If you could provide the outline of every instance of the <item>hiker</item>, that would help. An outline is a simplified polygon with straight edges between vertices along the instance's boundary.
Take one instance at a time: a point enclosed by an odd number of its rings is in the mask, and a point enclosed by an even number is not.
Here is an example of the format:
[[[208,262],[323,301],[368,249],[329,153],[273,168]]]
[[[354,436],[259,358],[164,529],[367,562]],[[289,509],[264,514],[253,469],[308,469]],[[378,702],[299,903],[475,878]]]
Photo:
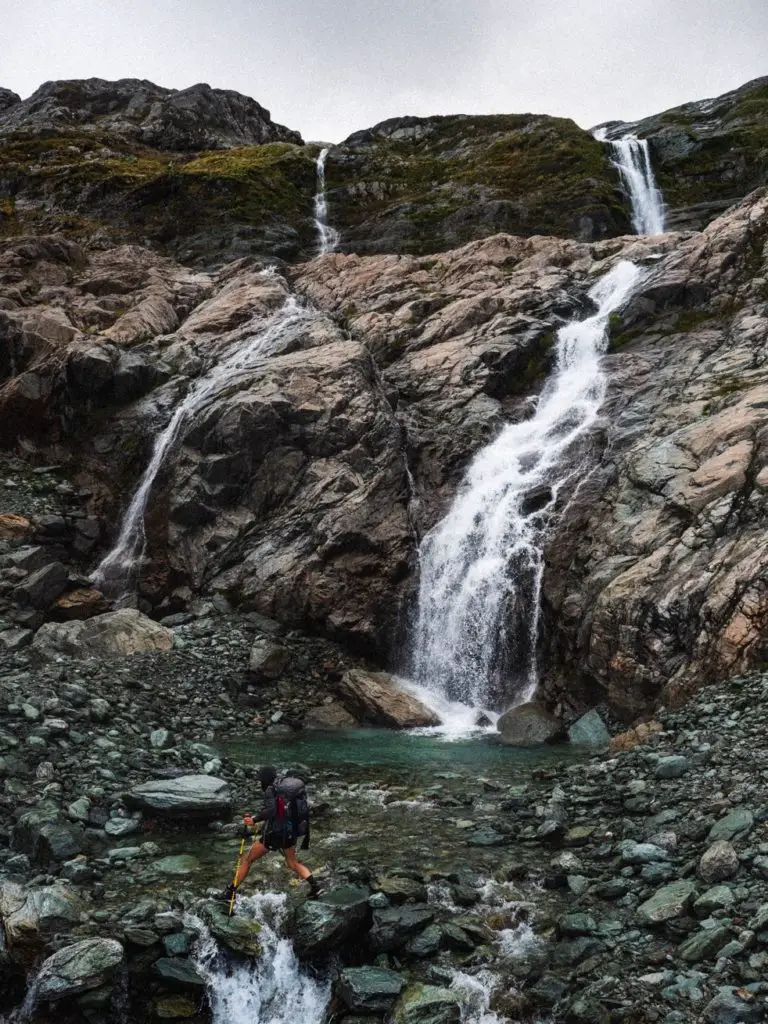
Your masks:
[[[232,904],[234,895],[242,882],[247,877],[252,863],[274,850],[280,850],[289,869],[309,885],[311,899],[320,895],[317,882],[309,868],[298,861],[296,848],[299,838],[304,837],[303,848],[309,848],[309,810],[304,782],[300,779],[289,776],[278,779],[277,769],[272,765],[261,767],[257,774],[263,793],[263,805],[258,815],[245,814],[243,818],[245,827],[252,827],[258,822],[265,822],[261,839],[254,842],[247,854],[240,861],[233,881],[221,896],[223,901]]]

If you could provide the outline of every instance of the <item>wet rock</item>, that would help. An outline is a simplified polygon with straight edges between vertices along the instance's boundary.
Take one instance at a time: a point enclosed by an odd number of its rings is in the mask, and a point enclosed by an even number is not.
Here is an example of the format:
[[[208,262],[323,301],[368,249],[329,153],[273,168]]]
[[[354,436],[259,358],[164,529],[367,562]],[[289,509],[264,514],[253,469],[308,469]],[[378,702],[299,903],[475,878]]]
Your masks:
[[[689,762],[687,758],[679,755],[674,755],[660,758],[657,764],[654,774],[656,779],[667,780],[676,779],[684,775],[687,771],[689,767]]]
[[[155,780],[136,786],[124,795],[124,803],[130,808],[150,812],[154,815],[169,818],[215,819],[230,816],[232,801],[229,785],[223,780],[209,775],[188,775],[173,779]]]
[[[455,994],[448,989],[417,983],[407,987],[393,1008],[392,1017],[393,1024],[459,1024],[461,1015],[459,1002]]]
[[[693,901],[696,890],[696,884],[692,881],[687,879],[674,882],[661,888],[652,896],[638,907],[638,916],[643,923],[651,925],[658,925],[684,915]]]
[[[715,956],[725,945],[731,936],[729,928],[723,926],[710,929],[702,929],[692,935],[678,947],[678,954],[685,963],[697,963]]]
[[[179,957],[170,958],[162,957],[155,961],[152,967],[153,974],[165,985],[171,988],[201,990],[205,989],[205,981],[191,961],[185,958]]]
[[[197,1016],[199,1002],[182,994],[173,994],[156,998],[153,1003],[154,1016],[159,1020],[183,1020]]]
[[[420,932],[434,921],[436,914],[435,910],[428,906],[404,905],[400,907],[390,907],[374,910],[373,915],[373,922],[369,935],[369,941],[372,949],[377,953],[394,951],[402,947],[416,933]]]
[[[607,749],[610,745],[611,737],[605,724],[597,711],[592,709],[576,721],[568,730],[569,741],[574,744],[599,749]]]
[[[33,862],[43,867],[72,858],[83,852],[85,841],[83,826],[79,823],[59,821],[56,814],[42,814],[35,810],[27,812],[20,817],[11,834],[11,849],[28,854]]]
[[[194,856],[187,854],[179,854],[165,857],[153,862],[154,869],[164,874],[176,877],[182,877],[194,874],[200,867],[200,861]]]
[[[384,1014],[390,1009],[405,986],[405,979],[394,971],[388,969],[375,967],[347,967],[340,973],[336,988],[337,994],[349,1011],[364,1014]]]
[[[126,608],[93,617],[84,621],[75,621],[63,623],[47,623],[38,630],[32,645],[40,656],[46,659],[54,659],[62,654],[80,658],[98,658],[130,655],[150,651],[169,651],[173,647],[174,633],[134,609]]]
[[[421,883],[411,878],[403,876],[388,876],[376,880],[375,889],[385,894],[391,903],[396,905],[408,902],[424,902],[427,897],[426,887]]]
[[[503,744],[513,746],[533,746],[557,741],[564,736],[564,728],[562,722],[540,705],[534,702],[528,702],[505,712],[499,719],[497,725]]]
[[[225,909],[215,904],[207,904],[204,911],[204,918],[215,938],[230,951],[244,956],[259,957],[262,951],[260,939],[261,927],[257,922],[238,916],[229,917]]]
[[[699,918],[706,918],[718,911],[730,910],[736,901],[731,887],[723,885],[716,885],[704,892],[693,904],[694,913]]]
[[[439,725],[439,718],[417,699],[402,689],[395,678],[384,673],[372,673],[359,669],[347,671],[338,684],[339,695],[347,710],[360,721],[391,728],[411,728]]]
[[[125,958],[123,946],[113,938],[90,938],[64,947],[46,959],[40,967],[35,986],[38,1001],[54,1001],[100,987],[112,981],[124,965]]]
[[[294,913],[291,930],[295,947],[300,956],[309,958],[326,954],[338,948],[366,931],[370,918],[370,909],[368,904],[369,890],[360,887],[348,886],[331,890],[319,899],[301,904]]]
[[[739,858],[733,846],[727,840],[720,840],[713,843],[702,856],[698,865],[698,875],[705,883],[712,884],[732,877],[739,871]]]

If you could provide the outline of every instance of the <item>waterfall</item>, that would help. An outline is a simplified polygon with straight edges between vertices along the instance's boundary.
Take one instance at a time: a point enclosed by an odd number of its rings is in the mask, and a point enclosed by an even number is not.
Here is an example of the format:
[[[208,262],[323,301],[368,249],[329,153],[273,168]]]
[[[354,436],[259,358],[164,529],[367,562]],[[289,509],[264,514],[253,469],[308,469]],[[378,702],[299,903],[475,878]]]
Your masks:
[[[325,167],[329,149],[326,147],[321,150],[316,160],[317,180],[317,188],[314,199],[314,222],[318,239],[318,256],[334,251],[340,242],[340,233],[328,224],[328,208],[325,177]]]
[[[638,138],[634,135],[630,134],[616,141],[606,140],[603,132],[598,131],[594,137],[609,144],[612,164],[618,171],[623,185],[631,201],[633,226],[637,235],[656,235],[664,233],[664,211],[663,196],[656,184],[651,162],[648,140]]]
[[[424,537],[420,549],[420,581],[411,673],[422,692],[431,691],[438,700],[450,699],[476,709],[500,704],[511,675],[516,685],[516,703],[530,698],[539,682],[536,652],[539,630],[541,584],[544,568],[542,544],[561,487],[582,469],[574,457],[573,445],[593,426],[604,396],[605,381],[601,366],[609,315],[624,303],[642,277],[639,267],[622,260],[588,292],[598,311],[586,319],[567,324],[557,331],[556,364],[530,419],[506,426],[495,440],[476,455],[445,518]]]
[[[100,588],[115,592],[115,597],[124,598],[131,592],[134,574],[143,556],[146,544],[145,513],[154,482],[169,454],[199,412],[223,393],[239,383],[284,339],[294,333],[298,326],[316,317],[318,313],[299,306],[294,296],[288,296],[282,306],[273,314],[254,323],[254,330],[219,362],[214,364],[194,382],[185,397],[177,406],[166,427],[157,435],[150,460],[128,507],[123,516],[117,541],[92,575],[93,582]]]
[[[255,919],[261,926],[260,940],[264,951],[257,961],[231,960],[225,957],[205,927],[195,919],[193,923],[202,932],[195,954],[196,966],[206,981],[213,1024],[323,1024],[330,997],[330,983],[313,976],[300,965],[290,940],[280,935],[280,928],[287,913],[285,894],[265,893],[240,901],[237,914]]]

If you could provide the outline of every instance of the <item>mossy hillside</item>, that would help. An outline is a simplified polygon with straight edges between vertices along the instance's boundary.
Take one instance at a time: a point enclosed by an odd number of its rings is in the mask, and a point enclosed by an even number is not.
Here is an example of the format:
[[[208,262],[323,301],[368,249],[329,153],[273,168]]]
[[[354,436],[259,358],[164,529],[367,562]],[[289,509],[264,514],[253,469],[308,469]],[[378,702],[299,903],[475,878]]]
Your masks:
[[[461,116],[402,120],[354,136],[330,152],[327,173],[332,217],[349,249],[376,251],[381,248],[423,253],[442,249],[502,230],[526,235],[539,234],[580,237],[617,234],[630,230],[624,203],[604,147],[570,120],[529,115]]]
[[[276,143],[189,155],[164,153],[82,133],[73,132],[10,138],[0,149],[0,212],[11,202],[17,216],[0,218],[0,235],[19,230],[43,231],[62,230],[84,240],[106,235],[113,241],[147,240],[171,251],[205,258],[216,251],[238,249],[292,257],[313,243],[312,200],[315,180],[314,151],[290,144]]]

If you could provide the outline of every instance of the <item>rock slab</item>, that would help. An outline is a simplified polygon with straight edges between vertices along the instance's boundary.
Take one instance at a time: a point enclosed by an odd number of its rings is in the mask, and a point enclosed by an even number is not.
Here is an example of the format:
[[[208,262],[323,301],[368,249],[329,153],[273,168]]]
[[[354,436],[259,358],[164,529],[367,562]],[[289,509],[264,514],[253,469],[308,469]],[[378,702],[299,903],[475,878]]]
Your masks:
[[[169,780],[155,780],[138,785],[123,795],[128,808],[150,812],[161,817],[176,818],[190,817],[211,819],[228,815],[231,810],[232,799],[228,784],[223,780],[209,775],[189,775]]]

